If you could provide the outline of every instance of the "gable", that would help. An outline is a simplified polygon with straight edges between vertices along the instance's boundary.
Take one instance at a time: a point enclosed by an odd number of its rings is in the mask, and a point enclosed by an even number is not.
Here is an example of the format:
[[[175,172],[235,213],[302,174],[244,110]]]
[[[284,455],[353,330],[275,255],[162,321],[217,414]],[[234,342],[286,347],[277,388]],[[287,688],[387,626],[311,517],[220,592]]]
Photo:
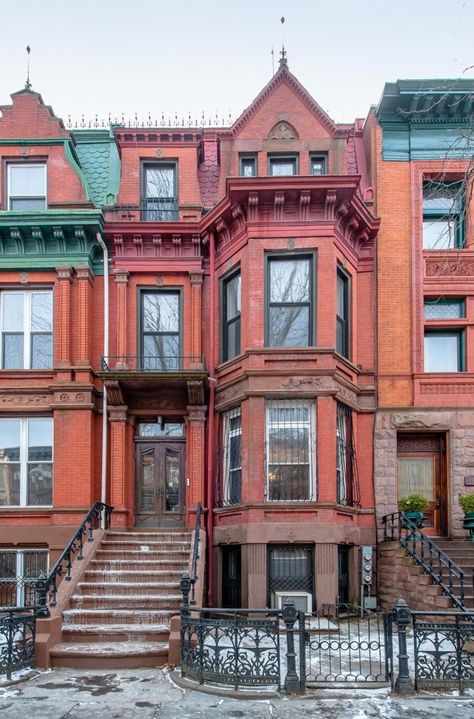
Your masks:
[[[67,138],[71,135],[64,127],[62,120],[55,116],[51,107],[45,105],[40,94],[26,89],[11,95],[12,101],[11,105],[0,106],[0,138],[5,139],[32,139]]]

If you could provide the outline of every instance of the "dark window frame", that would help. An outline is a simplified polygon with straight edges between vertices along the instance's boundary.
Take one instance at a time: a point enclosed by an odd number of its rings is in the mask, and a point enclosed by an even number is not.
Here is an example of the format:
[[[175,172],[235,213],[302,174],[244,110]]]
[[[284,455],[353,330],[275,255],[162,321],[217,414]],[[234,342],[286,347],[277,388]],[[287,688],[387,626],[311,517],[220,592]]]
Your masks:
[[[466,343],[465,330],[462,328],[458,328],[449,326],[443,327],[439,327],[425,326],[423,339],[425,339],[427,335],[431,336],[436,335],[455,335],[459,338],[457,350],[458,366],[458,370],[439,370],[439,373],[443,373],[452,374],[461,373],[466,371]],[[423,372],[428,373],[438,373],[434,370],[427,370],[425,365],[426,361],[426,357],[424,355],[424,363]]]
[[[300,591],[310,593],[312,597],[312,604],[314,609],[316,597],[315,592],[315,547],[314,543],[301,543],[295,544],[273,543],[267,543],[267,606],[272,607],[272,594],[279,591],[300,592]],[[294,551],[306,551],[308,555],[307,560],[310,573],[300,577],[291,576],[291,574],[286,578],[272,577],[271,573],[272,561],[272,552],[276,550],[289,552]]]
[[[455,180],[448,180],[440,181],[425,175],[422,185],[422,249],[427,252],[434,251],[441,251],[461,249],[465,248],[465,194],[463,191],[463,183],[461,179]],[[451,247],[424,247],[423,224],[426,222],[446,219],[451,218],[455,224],[454,245]],[[430,183],[435,183],[440,186],[455,187],[459,195],[457,199],[455,212],[447,212],[446,210],[434,208],[425,208],[425,187],[429,187]]]
[[[139,350],[137,366],[142,370],[147,369],[143,366],[144,354],[144,339],[145,335],[178,335],[178,350],[176,366],[170,370],[169,368],[162,371],[170,371],[174,370],[178,371],[182,369],[183,355],[182,357],[183,347],[183,287],[161,287],[157,288],[151,287],[142,287],[138,288],[138,301],[137,305],[138,315],[138,324],[137,322],[138,331],[137,346]],[[150,332],[144,333],[144,315],[143,308],[144,296],[148,294],[174,294],[178,296],[179,304],[179,332],[166,332],[154,333]],[[148,370],[160,372],[159,367],[155,370]]]
[[[221,363],[230,361],[241,354],[241,333],[242,327],[241,320],[242,312],[238,315],[230,320],[227,319],[227,284],[240,275],[240,305],[242,300],[242,283],[241,267],[240,264],[232,268],[232,269],[220,278],[221,336]],[[228,337],[229,325],[238,323],[239,325],[239,333],[238,352],[231,357],[229,356]]]
[[[179,168],[179,164],[177,159],[167,158],[162,160],[142,160],[140,168],[140,197],[141,219],[147,221],[156,221],[160,222],[175,221],[179,220],[179,178],[178,174]],[[148,208],[148,200],[154,200],[146,195],[146,175],[148,169],[157,167],[172,167],[174,171],[174,194],[171,209],[161,208]],[[161,213],[172,213],[172,217],[162,219],[159,217],[149,219],[148,214],[152,212],[158,215]],[[160,202],[160,197],[154,201]]]
[[[309,156],[310,168],[310,176],[319,176],[326,175],[328,171],[328,158],[327,153],[321,153],[311,152]],[[323,167],[323,171],[320,173],[312,173],[312,165],[313,161],[318,161],[322,161]]]
[[[351,275],[344,270],[339,264],[337,267],[336,288],[336,352],[345,358],[349,360],[351,359],[351,295],[352,292]],[[337,299],[340,280],[344,282],[344,302],[345,318],[339,317],[337,309]],[[338,326],[342,326],[343,330],[343,341],[341,349],[338,345],[338,340],[339,334],[337,330]]]
[[[239,176],[244,177],[258,177],[258,153],[240,153],[239,156]],[[254,170],[253,174],[249,176],[245,175],[243,171],[243,167],[245,162],[252,162]]]
[[[268,176],[277,177],[286,177],[295,176],[299,174],[299,153],[267,153],[267,172]],[[294,163],[294,173],[287,175],[274,175],[271,171],[272,166],[273,162],[279,162],[286,162],[290,161]]]
[[[265,266],[265,280],[264,287],[265,297],[264,334],[265,348],[285,348],[290,349],[290,345],[270,345],[270,306],[285,306],[304,305],[309,306],[309,312],[308,345],[298,345],[298,347],[312,347],[316,345],[317,329],[316,319],[317,305],[317,254],[315,250],[307,251],[303,249],[301,251],[277,252],[265,252],[264,260]],[[307,258],[310,262],[310,275],[309,302],[303,303],[270,303],[270,293],[271,281],[270,283],[271,262],[295,260],[301,260]]]

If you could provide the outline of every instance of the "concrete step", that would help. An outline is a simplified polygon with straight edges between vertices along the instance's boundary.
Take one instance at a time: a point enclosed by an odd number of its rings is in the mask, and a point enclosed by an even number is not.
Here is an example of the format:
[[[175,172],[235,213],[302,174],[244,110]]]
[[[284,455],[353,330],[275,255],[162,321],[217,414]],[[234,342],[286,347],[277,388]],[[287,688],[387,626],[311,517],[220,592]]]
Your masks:
[[[141,642],[164,642],[168,641],[170,632],[169,624],[114,624],[111,623],[107,624],[69,624],[63,625],[62,632],[62,641],[68,643],[88,643],[107,642],[111,641],[116,642],[128,642],[132,641]]]
[[[154,582],[173,582],[179,586],[179,584],[182,574],[182,570],[167,569],[163,570],[129,569],[124,570],[104,569],[87,570],[84,574],[84,581],[93,583],[102,582],[118,583],[122,582],[133,583],[141,583],[147,580]]]
[[[164,530],[160,532],[155,531],[145,532],[129,531],[125,532],[110,530],[106,533],[106,539],[122,541],[126,540],[135,541],[140,541],[143,539],[145,543],[148,541],[183,541],[190,542],[192,533],[189,531],[182,531]]]
[[[132,668],[160,666],[167,662],[168,652],[168,642],[117,642],[109,641],[108,642],[86,643],[76,642],[72,643],[63,642],[55,646],[50,653],[52,667],[61,667],[95,669],[108,668]]]
[[[172,562],[177,561],[179,562],[184,561],[189,562],[190,550],[179,550],[175,548],[172,550],[155,550],[147,552],[143,552],[135,549],[105,549],[99,548],[95,555],[96,559],[108,560],[119,559],[133,561],[146,561],[166,559],[173,557]]]
[[[143,572],[147,573],[162,572],[177,572],[181,575],[188,570],[188,562],[176,562],[169,560],[149,560],[140,562],[136,562],[125,560],[92,560],[89,566],[91,571],[100,573],[107,572],[113,573],[120,572],[129,572],[134,573]]]
[[[179,582],[148,582],[144,581],[138,582],[128,582],[122,581],[112,582],[109,581],[105,582],[79,582],[77,586],[81,595],[110,596],[122,595],[123,596],[132,596],[136,598],[137,602],[143,597],[150,595],[157,596],[164,594],[179,594]]]
[[[165,625],[169,624],[170,618],[179,612],[175,609],[150,609],[146,610],[111,608],[76,608],[63,611],[63,629],[69,625],[105,625],[109,624],[116,625],[156,625]]]
[[[71,607],[73,608],[134,609],[138,611],[148,609],[178,609],[182,599],[181,594],[155,594],[135,596],[133,595],[103,595],[91,594],[87,595],[79,594],[71,596]]]

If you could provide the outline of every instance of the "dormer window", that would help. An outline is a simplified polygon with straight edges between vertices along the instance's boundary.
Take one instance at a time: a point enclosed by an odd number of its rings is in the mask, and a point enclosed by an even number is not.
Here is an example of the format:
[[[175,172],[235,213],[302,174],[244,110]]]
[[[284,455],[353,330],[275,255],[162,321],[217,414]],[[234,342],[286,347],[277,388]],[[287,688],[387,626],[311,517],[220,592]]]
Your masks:
[[[142,175],[143,180],[142,187],[142,204],[141,219],[145,221],[172,222],[178,220],[177,166],[177,162],[162,162],[158,163],[144,163]]]
[[[268,165],[268,174],[271,176],[287,176],[296,175],[298,172],[298,157],[295,155],[284,155],[280,156],[269,156]]]
[[[326,165],[327,167],[326,160],[326,156],[322,155],[310,155],[310,174],[314,176],[323,175],[327,172]]]
[[[18,163],[9,163],[7,166],[7,209],[13,211],[24,211],[28,212],[47,209],[47,179],[46,164]]]

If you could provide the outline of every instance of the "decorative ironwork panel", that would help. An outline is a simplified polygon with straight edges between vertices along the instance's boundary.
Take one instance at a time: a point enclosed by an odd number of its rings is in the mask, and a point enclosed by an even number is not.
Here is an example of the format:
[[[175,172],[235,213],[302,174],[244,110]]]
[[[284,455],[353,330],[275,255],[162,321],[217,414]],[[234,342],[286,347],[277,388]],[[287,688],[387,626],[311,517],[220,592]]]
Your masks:
[[[333,683],[384,683],[389,682],[387,656],[391,649],[388,645],[383,616],[377,614],[360,617],[360,609],[351,605],[324,605],[322,610],[306,618],[306,685]]]
[[[0,611],[0,675],[5,674],[10,679],[12,672],[25,668],[34,666],[35,652],[36,615],[34,610],[9,609]]]
[[[474,616],[461,613],[445,613],[436,621],[437,616],[431,616],[427,612],[426,619],[419,619],[417,615],[413,615],[415,661],[415,681],[416,689],[431,688],[447,688],[458,687],[462,691],[465,686],[474,686]]]
[[[0,607],[28,607],[33,606],[37,603],[36,594],[36,580],[43,572],[47,571],[48,559],[48,549],[1,549],[0,554]]]
[[[201,683],[205,682],[232,685],[236,687],[277,685],[280,689],[280,645],[278,617],[250,618],[251,610],[247,613],[238,612],[213,612],[214,617],[201,613],[198,617],[181,616],[181,658],[182,676],[195,679]]]

